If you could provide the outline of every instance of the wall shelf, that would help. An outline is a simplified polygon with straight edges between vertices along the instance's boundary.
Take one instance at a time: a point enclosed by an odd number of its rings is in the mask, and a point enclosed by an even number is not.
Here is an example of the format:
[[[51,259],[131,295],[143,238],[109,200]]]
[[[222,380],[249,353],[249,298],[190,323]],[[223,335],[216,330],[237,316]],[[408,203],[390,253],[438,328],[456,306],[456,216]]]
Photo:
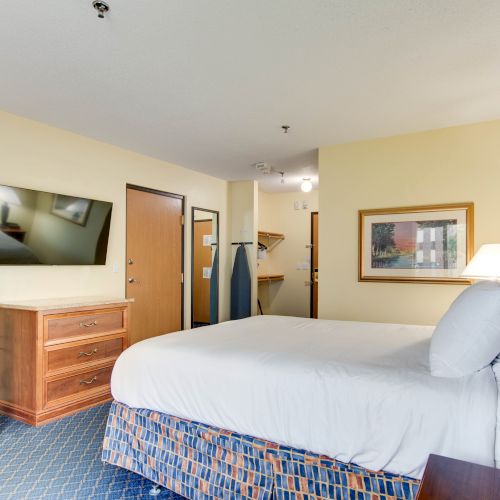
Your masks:
[[[278,244],[285,239],[285,235],[281,233],[272,232],[264,231],[258,231],[258,238],[259,242],[264,243],[266,246],[268,251],[270,251]]]
[[[284,234],[280,233],[271,232],[265,231],[258,231],[258,236],[261,237],[267,237],[273,239],[281,239],[281,240],[285,238]]]
[[[261,283],[268,283],[278,281],[283,281],[285,277],[284,274],[268,274],[264,275],[259,275],[258,278],[258,282]]]

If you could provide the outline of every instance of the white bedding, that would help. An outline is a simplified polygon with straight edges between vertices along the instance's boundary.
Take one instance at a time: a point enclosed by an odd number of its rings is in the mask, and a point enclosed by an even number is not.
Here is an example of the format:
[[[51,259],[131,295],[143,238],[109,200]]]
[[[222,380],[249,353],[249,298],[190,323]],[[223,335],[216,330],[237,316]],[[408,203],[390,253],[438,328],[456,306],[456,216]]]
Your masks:
[[[17,240],[1,231],[0,232],[0,264],[13,265],[26,264],[24,265],[33,264],[40,264],[40,261],[29,247]]]
[[[352,462],[371,470],[381,470],[421,478],[429,452],[494,466],[495,429],[497,406],[497,386],[491,366],[464,378],[440,378],[429,375],[428,355],[433,327],[321,320],[272,316],[257,317],[151,338],[129,348],[118,359],[112,375],[112,392],[115,399],[132,407],[147,408],[326,455],[344,462]]]

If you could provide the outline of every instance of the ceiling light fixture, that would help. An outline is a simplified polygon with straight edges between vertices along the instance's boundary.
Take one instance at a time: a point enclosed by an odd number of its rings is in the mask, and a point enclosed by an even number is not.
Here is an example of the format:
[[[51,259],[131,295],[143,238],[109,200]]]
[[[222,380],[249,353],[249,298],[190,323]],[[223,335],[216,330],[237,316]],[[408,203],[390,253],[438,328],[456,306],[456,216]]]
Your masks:
[[[103,19],[105,13],[109,12],[110,8],[108,4],[104,1],[98,0],[93,0],[93,5],[94,9],[98,12],[98,18],[99,18]]]
[[[301,184],[301,190],[304,192],[309,192],[312,190],[313,186],[312,182],[311,182],[310,178],[303,178],[303,180]]]

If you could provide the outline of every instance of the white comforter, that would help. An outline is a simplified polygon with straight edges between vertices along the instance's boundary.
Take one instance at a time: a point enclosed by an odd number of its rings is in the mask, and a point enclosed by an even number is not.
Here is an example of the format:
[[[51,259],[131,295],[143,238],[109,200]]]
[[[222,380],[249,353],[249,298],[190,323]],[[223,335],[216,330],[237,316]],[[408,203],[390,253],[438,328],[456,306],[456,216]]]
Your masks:
[[[129,348],[118,359],[112,375],[112,392],[115,399],[132,407],[147,408],[326,455],[344,462],[352,462],[372,470],[381,470],[421,478],[429,452],[494,466],[495,429],[497,405],[497,387],[491,366],[465,378],[449,379],[432,377],[429,372],[428,353],[432,327],[321,320],[271,316],[259,316],[251,318],[148,339]]]

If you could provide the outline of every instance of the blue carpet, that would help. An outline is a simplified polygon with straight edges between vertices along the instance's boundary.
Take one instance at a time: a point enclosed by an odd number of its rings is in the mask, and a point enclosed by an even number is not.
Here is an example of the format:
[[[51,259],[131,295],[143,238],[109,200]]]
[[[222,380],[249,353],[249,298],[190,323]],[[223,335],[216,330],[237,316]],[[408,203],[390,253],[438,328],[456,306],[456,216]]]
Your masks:
[[[109,410],[109,404],[102,405],[36,428],[16,421],[0,415],[0,499],[49,499],[53,500],[88,499],[136,499],[140,498],[180,500],[184,498],[163,488],[161,494],[156,497],[149,496],[148,492],[152,485],[150,481],[131,472],[102,462],[100,457],[106,421]]]

